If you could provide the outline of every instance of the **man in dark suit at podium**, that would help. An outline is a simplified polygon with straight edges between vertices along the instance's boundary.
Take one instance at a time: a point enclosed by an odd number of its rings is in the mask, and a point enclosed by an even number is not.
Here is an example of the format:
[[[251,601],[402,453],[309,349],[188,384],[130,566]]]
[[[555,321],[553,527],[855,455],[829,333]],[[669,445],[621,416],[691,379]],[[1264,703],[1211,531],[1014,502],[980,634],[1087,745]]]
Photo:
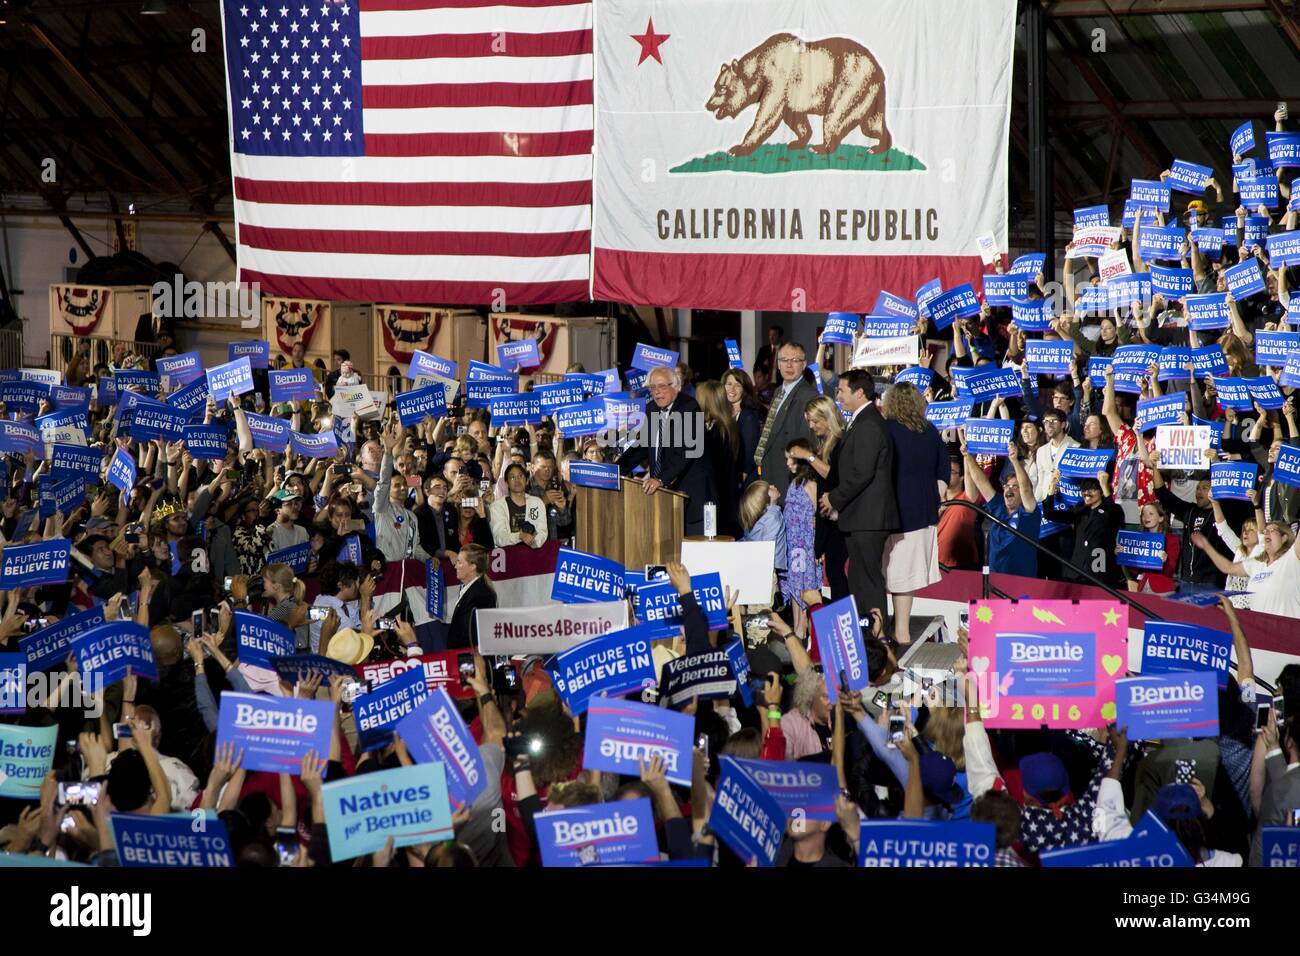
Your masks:
[[[820,508],[827,515],[837,514],[838,526],[846,537],[848,554],[848,581],[861,616],[866,617],[874,607],[883,614],[887,611],[883,559],[886,541],[900,526],[893,480],[893,445],[883,419],[874,404],[875,388],[870,373],[854,368],[840,377],[836,397],[852,418],[840,447],[837,486],[821,497]]]
[[[681,380],[678,372],[673,368],[659,367],[649,371],[646,382],[651,398],[646,409],[647,422],[645,431],[648,443],[639,443],[623,452],[617,459],[621,474],[630,475],[635,468],[644,466],[646,473],[643,485],[644,494],[653,494],[661,487],[684,492],[688,497],[685,508],[685,535],[690,536],[703,534],[703,510],[710,483],[708,463],[704,455],[704,423],[700,407],[694,399],[681,392]]]
[[[454,557],[454,567],[461,587],[448,628],[447,649],[478,648],[477,620],[475,612],[479,609],[493,609],[497,607],[497,596],[487,575],[491,552],[479,544],[468,544]]]

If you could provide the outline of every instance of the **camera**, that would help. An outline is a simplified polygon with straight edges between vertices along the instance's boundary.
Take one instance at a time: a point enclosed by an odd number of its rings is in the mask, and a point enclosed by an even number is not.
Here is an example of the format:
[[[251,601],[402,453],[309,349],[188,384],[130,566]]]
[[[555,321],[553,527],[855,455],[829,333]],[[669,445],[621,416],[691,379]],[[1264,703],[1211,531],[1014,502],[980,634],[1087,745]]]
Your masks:
[[[480,502],[479,497],[464,497],[461,501],[461,507],[472,508],[477,508]]]
[[[397,618],[381,618],[376,623],[376,629],[381,631],[386,630],[391,631],[396,630]]]
[[[516,693],[520,686],[519,676],[513,665],[507,659],[496,663],[493,668],[492,675],[492,688],[495,693],[506,694]]]
[[[888,747],[893,749],[897,749],[898,745],[904,738],[906,726],[906,721],[904,717],[901,713],[894,712],[890,714],[888,721],[889,740]]]
[[[330,608],[319,606],[311,606],[308,611],[308,619],[312,622],[322,622],[329,616]]]
[[[126,722],[120,722],[112,725],[112,735],[115,740],[128,739],[133,739],[133,732],[130,724]]]
[[[668,580],[668,573],[666,565],[650,564],[645,565],[645,577],[648,582],[654,582]]]
[[[473,653],[460,653],[457,658],[459,678],[459,682],[462,687],[468,685],[468,678],[474,675],[476,671]]]
[[[60,782],[58,786],[58,800],[61,805],[93,805],[97,803],[101,788],[101,783],[75,782]]]
[[[345,477],[350,475],[352,470],[349,464],[343,463],[345,464],[334,464],[331,469],[333,475],[337,477]]]
[[[544,743],[541,737],[537,736],[528,737],[516,736],[507,736],[503,742],[503,746],[507,757],[514,758],[521,756],[538,756],[544,749]]]

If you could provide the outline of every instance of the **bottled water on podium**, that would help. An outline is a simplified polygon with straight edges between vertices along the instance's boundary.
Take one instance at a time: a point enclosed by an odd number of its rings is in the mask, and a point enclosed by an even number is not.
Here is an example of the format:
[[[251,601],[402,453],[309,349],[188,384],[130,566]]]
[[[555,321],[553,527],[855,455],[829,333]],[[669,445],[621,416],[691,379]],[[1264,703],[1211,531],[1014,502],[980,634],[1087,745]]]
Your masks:
[[[704,535],[707,539],[711,539],[715,538],[717,534],[716,516],[716,504],[710,501],[705,503],[703,510]]]

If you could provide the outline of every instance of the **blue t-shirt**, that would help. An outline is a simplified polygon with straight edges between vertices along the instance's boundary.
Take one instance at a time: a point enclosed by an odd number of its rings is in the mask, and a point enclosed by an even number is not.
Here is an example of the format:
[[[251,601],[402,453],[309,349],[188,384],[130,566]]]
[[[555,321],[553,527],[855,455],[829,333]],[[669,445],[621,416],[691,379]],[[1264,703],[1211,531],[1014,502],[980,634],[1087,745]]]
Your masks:
[[[1033,546],[993,523],[989,538],[989,564],[991,571],[1028,577],[1037,577],[1037,554]],[[997,494],[986,505],[989,514],[1006,522],[1031,539],[1037,540],[1042,517],[1042,509],[1037,503],[1033,512],[1027,512],[1022,505],[1014,514],[1009,515],[1002,494]]]

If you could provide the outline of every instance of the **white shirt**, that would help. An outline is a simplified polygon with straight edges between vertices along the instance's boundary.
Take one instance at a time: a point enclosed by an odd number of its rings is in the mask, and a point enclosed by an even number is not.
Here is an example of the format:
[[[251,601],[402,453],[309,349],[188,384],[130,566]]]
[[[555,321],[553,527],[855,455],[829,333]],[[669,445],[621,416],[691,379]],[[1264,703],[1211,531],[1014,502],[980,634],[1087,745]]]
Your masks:
[[[321,594],[313,601],[313,607],[321,607],[332,608],[339,619],[339,630],[346,628],[361,629],[361,620],[359,614],[359,601],[343,602],[337,596]],[[309,621],[309,637],[312,654],[319,654],[321,621]]]
[[[1293,618],[1300,618],[1300,559],[1293,545],[1288,547],[1285,553],[1266,567],[1254,569],[1247,589],[1252,595],[1250,609],[1258,612]],[[1256,563],[1248,560],[1242,562],[1249,569]]]
[[[1038,448],[1036,453],[1037,475],[1034,487],[1036,501],[1043,501],[1050,496],[1048,492],[1053,474],[1058,468],[1065,451],[1071,448],[1078,447],[1080,443],[1068,435],[1063,435],[1064,441],[1058,445],[1050,440]]]

